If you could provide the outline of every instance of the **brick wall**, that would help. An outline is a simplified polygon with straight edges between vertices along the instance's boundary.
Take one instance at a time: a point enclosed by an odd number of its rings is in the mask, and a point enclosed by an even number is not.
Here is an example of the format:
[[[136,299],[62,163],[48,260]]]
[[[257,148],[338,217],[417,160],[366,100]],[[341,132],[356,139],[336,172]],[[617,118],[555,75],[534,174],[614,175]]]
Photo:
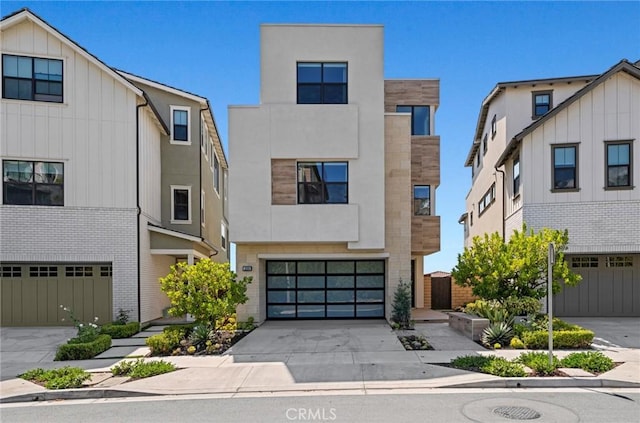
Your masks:
[[[132,319],[138,319],[138,306],[136,232],[137,209],[113,208],[50,207],[17,206],[0,206],[0,262],[111,262],[113,266],[113,317],[119,308],[130,310]]]

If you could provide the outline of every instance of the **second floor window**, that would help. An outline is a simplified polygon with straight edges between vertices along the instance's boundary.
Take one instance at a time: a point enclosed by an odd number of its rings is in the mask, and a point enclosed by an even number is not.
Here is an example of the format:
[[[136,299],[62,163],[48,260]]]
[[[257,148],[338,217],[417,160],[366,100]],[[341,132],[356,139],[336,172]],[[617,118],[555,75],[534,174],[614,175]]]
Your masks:
[[[606,154],[607,172],[606,179],[607,183],[606,188],[626,187],[631,187],[631,177],[632,173],[631,168],[631,142],[612,142],[606,144]]]
[[[297,104],[347,104],[347,63],[298,62],[297,67]]]
[[[494,139],[496,135],[497,131],[497,115],[494,115],[491,122],[491,133],[492,139]]]
[[[494,201],[495,199],[495,184],[493,184],[490,188],[485,194],[478,204],[478,212],[480,216],[488,206],[489,207]]]
[[[299,162],[297,166],[298,204],[344,204],[348,203],[348,164],[345,162]]]
[[[553,107],[552,102],[552,91],[541,91],[537,92],[532,92],[532,118],[536,119],[545,114]]]
[[[220,185],[219,180],[220,182],[219,173],[219,163],[217,157],[214,152],[213,157],[213,164],[214,162],[213,171],[213,180],[214,188],[217,193],[219,193],[220,189]]]
[[[482,144],[483,154],[484,155],[486,155],[488,148],[487,138],[487,134],[485,134],[483,138]]]
[[[520,180],[520,168],[519,157],[514,158],[513,167],[513,193],[514,197],[518,195],[519,194]]]
[[[191,212],[190,208],[191,198],[191,188],[187,186],[171,186],[171,201],[172,205],[171,216],[172,223],[191,223]]]
[[[571,146],[556,146],[552,147],[553,155],[553,189],[558,190],[575,189],[578,187],[577,180],[577,148],[576,144]]]
[[[18,161],[13,160],[3,160],[3,204],[26,205],[64,206],[64,163],[50,162]]]
[[[189,108],[183,108],[175,107],[171,106],[171,141],[178,143],[190,143],[189,118]]]
[[[41,101],[63,103],[63,64],[62,60],[39,58],[35,58],[23,56],[3,55],[2,60],[3,90],[3,98],[12,99]]]
[[[415,185],[414,188],[414,215],[419,216],[417,215],[426,216],[431,215],[430,210],[430,186],[426,185]]]
[[[408,106],[402,105],[400,106],[396,106],[396,112],[403,113],[411,113],[411,135],[430,135],[430,106]]]

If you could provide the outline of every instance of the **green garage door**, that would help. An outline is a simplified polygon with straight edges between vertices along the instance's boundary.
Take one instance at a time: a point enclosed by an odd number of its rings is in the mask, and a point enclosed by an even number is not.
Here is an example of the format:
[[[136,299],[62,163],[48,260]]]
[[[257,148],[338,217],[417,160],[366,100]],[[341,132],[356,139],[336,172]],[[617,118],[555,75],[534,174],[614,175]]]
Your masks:
[[[73,325],[67,314],[60,308],[60,304],[71,308],[78,319],[84,322],[92,322],[98,316],[98,324],[112,321],[112,264],[9,264],[3,263],[0,269],[1,299],[0,326],[34,326]]]
[[[554,295],[554,315],[568,317],[640,317],[640,255],[613,255],[611,256],[575,256],[567,258],[572,271],[582,276],[582,281],[575,287],[564,286],[560,294]]]
[[[312,260],[299,261],[291,260],[275,260],[266,262],[267,274],[267,319],[327,319],[384,318],[385,280],[385,262],[381,260]]]

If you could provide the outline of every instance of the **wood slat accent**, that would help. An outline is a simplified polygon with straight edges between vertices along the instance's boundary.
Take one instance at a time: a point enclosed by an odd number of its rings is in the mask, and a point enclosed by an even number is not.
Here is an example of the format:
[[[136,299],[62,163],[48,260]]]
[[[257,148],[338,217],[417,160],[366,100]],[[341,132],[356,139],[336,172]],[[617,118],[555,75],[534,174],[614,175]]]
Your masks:
[[[384,85],[385,89],[385,112],[395,112],[398,105],[423,105],[438,106],[440,97],[439,80],[433,79],[427,80],[386,80]]]
[[[413,136],[411,140],[411,179],[413,184],[431,185],[437,187],[440,183],[440,136]]]
[[[271,159],[271,179],[272,205],[294,205],[297,203],[296,194],[297,193],[296,186],[296,163],[295,159]]]
[[[412,255],[427,255],[436,252],[440,250],[440,216],[412,216],[411,225],[411,245]]]

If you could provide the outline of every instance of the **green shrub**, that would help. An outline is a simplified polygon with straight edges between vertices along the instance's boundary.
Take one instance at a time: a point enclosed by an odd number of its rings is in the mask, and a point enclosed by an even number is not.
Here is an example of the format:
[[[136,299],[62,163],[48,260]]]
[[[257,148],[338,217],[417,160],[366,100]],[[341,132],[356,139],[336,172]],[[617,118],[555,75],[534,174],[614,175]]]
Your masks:
[[[408,329],[412,328],[411,317],[411,287],[409,283],[402,280],[400,280],[395,292],[392,305],[392,313],[391,320],[401,326],[400,329]]]
[[[114,376],[128,376],[134,379],[139,379],[158,375],[170,372],[176,370],[176,368],[174,364],[162,360],[156,361],[144,361],[142,358],[135,361],[124,361],[117,365],[111,368],[111,371]]]
[[[505,310],[512,316],[529,316],[534,315],[539,312],[541,305],[540,300],[530,297],[508,296],[510,297],[505,298],[500,301]]]
[[[146,345],[149,346],[152,355],[168,355],[176,348],[180,345],[180,341],[185,338],[179,334],[181,333],[177,331],[168,331],[149,337],[146,341]]]
[[[525,345],[520,338],[516,337],[513,337],[510,342],[510,347],[514,349],[524,349],[525,347]]]
[[[509,361],[504,358],[500,357],[492,357],[494,358],[484,365],[481,369],[482,372],[497,376],[504,377],[525,377],[526,373],[524,369],[521,364]]]
[[[139,322],[129,322],[131,323],[122,324],[116,323],[110,324],[106,324],[100,327],[100,333],[110,335],[112,339],[116,339],[127,338],[139,332]]]
[[[614,366],[613,360],[598,351],[589,351],[585,352],[576,352],[570,354],[561,360],[561,366],[571,368],[580,368],[586,371],[594,373],[602,373],[611,370]]]
[[[482,343],[487,346],[493,346],[497,344],[501,346],[508,345],[513,335],[513,329],[508,323],[504,322],[497,322],[499,323],[494,323],[484,329],[481,338]]]
[[[465,313],[476,315],[476,316],[488,319],[490,323],[509,322],[511,321],[512,317],[502,305],[496,300],[487,300],[480,299],[468,304],[465,308]]]
[[[514,361],[525,365],[530,368],[538,375],[543,376],[552,375],[560,365],[560,362],[554,354],[552,364],[549,363],[549,358],[547,353],[539,352],[527,352],[522,354]]]
[[[48,389],[60,389],[77,388],[81,387],[83,383],[92,376],[81,368],[66,366],[58,369],[46,370],[40,368],[32,369],[18,376],[23,379],[42,384]]]
[[[589,330],[581,329],[579,330],[561,330],[553,332],[553,338],[554,348],[567,349],[586,348],[590,346],[594,336],[594,333]],[[522,333],[522,340],[525,344],[527,348],[534,349],[544,349],[548,348],[548,332],[540,330],[538,331],[526,331]]]
[[[189,336],[189,340],[192,345],[196,345],[205,344],[207,340],[211,340],[214,336],[214,332],[210,326],[204,324],[200,324],[195,326],[191,332]]]
[[[238,330],[250,331],[254,329],[255,329],[255,325],[253,316],[249,316],[246,322],[238,322]]]
[[[94,341],[83,343],[72,343],[70,342],[59,346],[55,356],[55,361],[78,360],[90,359],[105,351],[111,347],[111,338],[109,335],[103,334],[97,337]]]
[[[114,320],[113,324],[120,325],[125,325],[129,322],[130,318],[129,314],[133,311],[131,310],[119,308],[118,313],[115,320]]]
[[[493,359],[493,356],[485,356],[467,355],[457,357],[451,360],[451,365],[456,368],[466,370],[477,371],[481,371],[481,368],[485,366],[487,363]]]
[[[172,325],[168,326],[163,329],[163,333],[172,335],[173,336],[177,336],[182,339],[187,338],[193,329],[193,328],[199,324],[195,322],[193,323],[177,325]]]

